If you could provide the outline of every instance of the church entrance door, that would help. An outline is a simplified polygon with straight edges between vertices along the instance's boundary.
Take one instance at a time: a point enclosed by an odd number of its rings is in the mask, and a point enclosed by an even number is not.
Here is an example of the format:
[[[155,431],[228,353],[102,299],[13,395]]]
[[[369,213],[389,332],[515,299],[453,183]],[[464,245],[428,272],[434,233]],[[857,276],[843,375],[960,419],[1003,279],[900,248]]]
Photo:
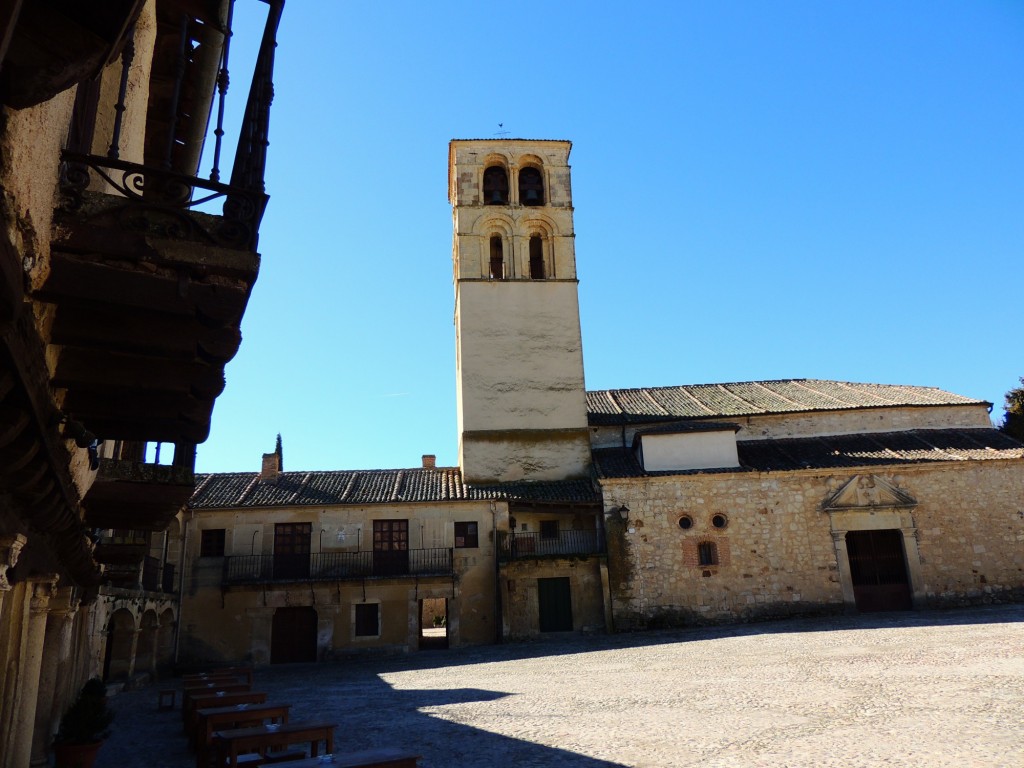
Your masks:
[[[894,529],[850,531],[846,534],[846,543],[857,610],[864,612],[907,610],[912,608],[911,591],[906,564],[901,531]]]

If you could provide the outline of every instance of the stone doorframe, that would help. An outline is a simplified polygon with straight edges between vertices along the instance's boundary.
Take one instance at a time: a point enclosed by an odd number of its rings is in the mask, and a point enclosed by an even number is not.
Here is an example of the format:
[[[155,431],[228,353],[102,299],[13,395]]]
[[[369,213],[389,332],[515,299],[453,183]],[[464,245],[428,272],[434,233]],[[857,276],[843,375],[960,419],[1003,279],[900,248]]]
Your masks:
[[[902,535],[905,563],[911,591],[912,603],[916,608],[924,597],[924,586],[913,511],[917,506],[918,501],[905,490],[899,487],[900,477],[888,481],[877,475],[857,475],[844,482],[837,477],[829,480],[829,492],[821,507],[829,516],[844,605],[851,612],[856,612],[856,602],[846,542],[846,533],[854,531],[897,529]]]

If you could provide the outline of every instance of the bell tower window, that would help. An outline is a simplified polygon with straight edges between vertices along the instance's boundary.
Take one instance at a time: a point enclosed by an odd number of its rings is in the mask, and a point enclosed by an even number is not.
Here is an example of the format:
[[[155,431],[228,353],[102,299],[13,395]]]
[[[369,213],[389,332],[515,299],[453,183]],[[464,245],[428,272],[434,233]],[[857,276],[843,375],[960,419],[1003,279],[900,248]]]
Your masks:
[[[495,235],[490,238],[490,256],[489,267],[490,279],[505,279],[502,237]]]
[[[543,246],[541,237],[537,235],[532,235],[529,241],[529,260],[530,278],[536,280],[545,278],[543,254]]]
[[[543,179],[541,173],[537,168],[527,167],[521,170],[519,174],[519,193],[520,203],[527,206],[539,206],[544,205],[544,194]]]
[[[483,184],[484,201],[485,205],[502,205],[508,203],[508,197],[509,187],[507,175],[505,169],[500,166],[491,166],[484,171]]]

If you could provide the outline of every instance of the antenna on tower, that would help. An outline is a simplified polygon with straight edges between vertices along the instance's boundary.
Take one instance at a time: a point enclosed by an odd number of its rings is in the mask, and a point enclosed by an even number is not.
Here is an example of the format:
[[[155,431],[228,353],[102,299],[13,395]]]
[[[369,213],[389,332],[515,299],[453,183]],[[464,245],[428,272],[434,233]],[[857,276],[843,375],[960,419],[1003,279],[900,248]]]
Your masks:
[[[507,130],[503,130],[503,123],[498,123],[499,131],[494,134],[496,136],[507,136],[511,133]]]

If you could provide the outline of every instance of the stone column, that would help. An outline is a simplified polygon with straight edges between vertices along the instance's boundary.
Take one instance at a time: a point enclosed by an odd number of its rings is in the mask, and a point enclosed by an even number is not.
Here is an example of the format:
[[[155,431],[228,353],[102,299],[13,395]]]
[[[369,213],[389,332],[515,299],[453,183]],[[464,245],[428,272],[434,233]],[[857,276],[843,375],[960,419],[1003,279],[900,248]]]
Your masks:
[[[73,588],[67,587],[58,590],[54,598],[50,600],[44,638],[42,663],[40,674],[31,762],[31,766],[45,766],[48,761],[48,751],[51,738],[56,731],[64,709],[68,703],[60,681],[67,679],[74,617],[79,604]]]
[[[25,644],[21,657],[21,683],[15,704],[13,722],[14,726],[8,765],[19,768],[29,765],[32,750],[37,700],[39,695],[39,683],[49,602],[55,591],[58,578],[56,574],[29,577],[26,582],[30,590],[29,618]]]
[[[838,573],[846,612],[856,612],[856,598],[853,585],[848,553],[846,545],[846,530],[832,530],[832,534],[838,569]]]
[[[129,657],[126,686],[130,688],[132,684],[131,682],[134,676],[139,640],[142,631],[141,627],[137,627],[131,633],[132,637],[131,646],[128,657]]]

